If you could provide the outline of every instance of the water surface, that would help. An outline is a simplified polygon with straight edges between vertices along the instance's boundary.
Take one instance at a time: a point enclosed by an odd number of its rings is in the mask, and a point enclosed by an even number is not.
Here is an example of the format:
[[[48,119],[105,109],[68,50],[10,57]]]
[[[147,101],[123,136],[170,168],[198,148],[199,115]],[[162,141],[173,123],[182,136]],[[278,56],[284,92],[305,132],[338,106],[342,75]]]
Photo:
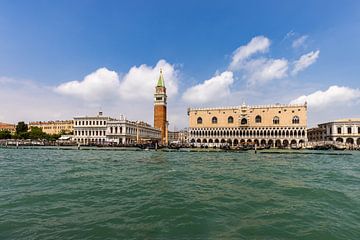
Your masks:
[[[360,239],[360,153],[355,151],[351,156],[321,155],[233,153],[151,152],[153,151],[105,151],[30,149],[2,149],[0,151],[0,239]]]

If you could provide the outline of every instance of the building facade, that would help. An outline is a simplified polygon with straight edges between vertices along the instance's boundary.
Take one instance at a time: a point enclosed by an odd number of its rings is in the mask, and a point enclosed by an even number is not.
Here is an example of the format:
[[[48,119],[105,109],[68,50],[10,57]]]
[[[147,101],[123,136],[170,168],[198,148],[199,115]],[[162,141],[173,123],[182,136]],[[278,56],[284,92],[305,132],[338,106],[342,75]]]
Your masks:
[[[168,135],[169,143],[171,143],[175,142],[185,144],[183,143],[188,143],[188,130],[186,129],[178,131],[168,131]]]
[[[107,141],[118,144],[130,144],[139,143],[139,144],[143,143],[156,141],[156,142],[160,141],[161,137],[161,131],[144,122],[136,122],[127,120],[122,117],[118,120],[111,120],[107,122],[107,128],[106,133]]]
[[[16,125],[14,124],[4,123],[0,122],[0,131],[9,131],[10,133],[14,133],[16,130]]]
[[[337,143],[342,143],[344,144],[360,146],[360,119],[358,118],[350,118],[348,119],[342,119],[320,124],[318,124],[318,128],[322,129],[323,133],[321,141],[331,141]]]
[[[165,145],[168,143],[167,116],[167,99],[165,83],[162,72],[162,70],[160,70],[160,75],[157,84],[155,88],[154,101],[154,127],[161,130],[161,144]]]
[[[118,119],[113,118],[105,116],[104,117],[101,111],[97,116],[75,117],[74,120],[74,140],[78,143],[84,145],[95,144],[99,145],[109,143],[123,144],[127,144],[142,143],[148,141],[160,141],[161,137],[161,131],[158,129],[152,127],[148,124],[140,121],[136,122],[128,120],[122,116]]]
[[[28,125],[30,130],[32,126],[33,127],[37,127],[41,129],[42,129],[43,132],[49,134],[58,134],[63,133],[68,134],[73,132],[74,128],[74,124],[73,120],[65,120],[63,121],[47,121],[41,122],[43,121],[34,122],[30,122]]]
[[[74,117],[74,139],[77,143],[86,145],[93,144],[104,144],[106,141],[107,122],[115,119],[109,117],[103,116],[102,112],[98,112],[100,113],[96,116]]]
[[[307,125],[307,105],[306,104],[288,105],[282,105],[248,106],[244,104],[242,106],[232,107],[206,108],[188,108],[189,124],[189,140],[192,145],[199,146],[220,146],[225,144],[233,146],[249,143],[261,146],[269,145],[273,147],[288,147],[292,145],[305,145],[307,141],[307,135],[306,131]]]
[[[316,127],[315,128],[311,128],[307,129],[307,132],[308,142],[316,142],[325,141],[325,136],[326,130],[324,128]]]

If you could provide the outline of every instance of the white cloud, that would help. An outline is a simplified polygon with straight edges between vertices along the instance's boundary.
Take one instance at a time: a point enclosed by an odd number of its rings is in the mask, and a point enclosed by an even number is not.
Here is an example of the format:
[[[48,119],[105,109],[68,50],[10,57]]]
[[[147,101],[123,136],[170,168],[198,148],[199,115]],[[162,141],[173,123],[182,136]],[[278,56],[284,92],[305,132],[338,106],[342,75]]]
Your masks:
[[[127,100],[146,99],[152,99],[154,91],[159,75],[160,69],[162,69],[164,77],[167,90],[167,96],[171,97],[177,94],[178,88],[178,74],[173,65],[169,64],[164,60],[159,60],[155,67],[151,67],[144,64],[139,66],[140,67],[135,66],[130,69],[128,73],[124,76],[120,84],[119,92],[122,98]]]
[[[293,49],[294,47],[295,49],[300,47],[304,45],[306,40],[308,39],[308,35],[305,35],[301,36],[293,41],[292,45]]]
[[[248,84],[252,86],[258,84],[263,84],[267,82],[275,79],[279,79],[283,78],[287,76],[288,66],[288,61],[285,59],[277,59],[261,57],[255,57],[254,59],[254,54],[259,53],[264,53],[268,51],[270,44],[270,40],[263,36],[257,36],[252,39],[247,45],[241,46],[233,53],[232,61],[229,66],[229,70],[236,72],[240,72],[243,74],[243,78],[247,80]]]
[[[177,84],[178,80],[177,73],[173,65],[169,64],[165,60],[161,60],[153,67],[143,64],[138,67],[134,66],[121,78],[115,71],[111,71],[106,68],[101,68],[90,74],[80,81],[73,81],[64,83],[56,87],[55,91],[60,94],[79,98],[91,102],[100,102],[105,100],[114,99],[114,97],[120,97],[125,100],[131,100],[152,99],[153,94],[157,80],[158,80],[160,69],[163,69],[164,78],[168,96],[172,96],[176,95],[178,89]]]
[[[319,56],[320,52],[318,49],[316,52],[312,51],[308,53],[301,56],[298,60],[294,62],[294,67],[292,71],[293,76],[294,75],[301,71],[302,71],[307,68],[311,65],[316,62],[316,61]]]
[[[262,84],[274,79],[279,79],[283,78],[287,76],[288,65],[288,61],[285,59],[271,59],[261,58],[259,59],[252,60],[246,63],[243,68],[245,73],[244,77],[247,79],[250,85],[255,85],[259,83]]]
[[[329,87],[325,92],[320,90],[310,94],[301,96],[290,102],[293,104],[298,103],[302,103],[307,102],[310,108],[323,108],[334,105],[344,105],[359,102],[360,100],[360,89],[354,89],[347,87],[334,85]]]
[[[73,81],[64,83],[55,88],[55,91],[61,94],[75,97],[80,98],[87,101],[98,101],[111,98],[117,94],[116,90],[119,88],[119,76],[115,71],[111,71],[106,68],[101,68],[88,75],[81,81]]]
[[[270,40],[267,38],[263,36],[255,36],[247,45],[241,46],[235,50],[232,57],[232,61],[230,64],[229,69],[232,70],[237,70],[242,67],[243,61],[247,59],[253,55],[257,53],[264,53],[268,51],[270,44]]]
[[[205,80],[204,82],[194,86],[186,90],[182,97],[186,102],[191,103],[200,103],[198,104],[216,101],[220,99],[224,98],[230,94],[230,85],[234,82],[233,73],[229,71],[225,71],[219,75],[217,75],[208,80]]]

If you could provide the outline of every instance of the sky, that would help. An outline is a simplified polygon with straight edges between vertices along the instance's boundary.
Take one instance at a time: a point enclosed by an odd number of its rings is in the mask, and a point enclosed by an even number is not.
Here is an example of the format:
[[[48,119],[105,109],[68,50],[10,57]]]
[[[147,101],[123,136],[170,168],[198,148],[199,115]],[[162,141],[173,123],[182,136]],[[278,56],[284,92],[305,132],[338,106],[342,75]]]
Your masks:
[[[124,115],[131,120],[144,120],[153,124],[153,91],[161,68],[163,69],[168,95],[168,116],[171,130],[187,127],[187,107],[209,107],[270,104],[308,103],[308,126],[341,118],[360,117],[360,1],[345,0],[341,1],[253,1],[147,1],[43,0],[0,0],[0,121],[14,123],[21,121],[39,121],[71,119],[75,116],[96,115],[98,111],[103,111],[105,115],[116,117]]]

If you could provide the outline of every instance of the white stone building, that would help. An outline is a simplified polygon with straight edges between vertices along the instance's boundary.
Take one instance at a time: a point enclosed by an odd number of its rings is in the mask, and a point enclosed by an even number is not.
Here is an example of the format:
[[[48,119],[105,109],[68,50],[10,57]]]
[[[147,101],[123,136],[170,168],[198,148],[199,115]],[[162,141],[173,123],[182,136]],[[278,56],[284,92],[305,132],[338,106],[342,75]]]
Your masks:
[[[74,140],[78,143],[83,145],[96,144],[114,143],[119,144],[125,144],[142,143],[148,141],[160,141],[161,137],[161,131],[144,122],[138,122],[130,121],[121,116],[119,119],[103,116],[102,112],[98,112],[100,113],[96,116],[74,117]]]
[[[101,111],[97,116],[74,117],[74,139],[77,143],[85,145],[92,144],[103,144],[106,142],[106,138],[107,122],[114,119],[104,116]]]
[[[319,124],[318,125],[319,128],[324,129],[323,137],[322,141],[332,141],[338,143],[343,143],[349,145],[355,145],[360,146],[360,118],[350,118],[348,119],[343,119],[337,120],[330,122]]]
[[[117,120],[111,120],[107,122],[107,127],[106,134],[108,143],[109,142],[120,144],[126,144],[143,143],[149,141],[160,141],[161,137],[161,131],[144,122],[136,122],[127,120],[123,117],[119,117],[121,118]]]

